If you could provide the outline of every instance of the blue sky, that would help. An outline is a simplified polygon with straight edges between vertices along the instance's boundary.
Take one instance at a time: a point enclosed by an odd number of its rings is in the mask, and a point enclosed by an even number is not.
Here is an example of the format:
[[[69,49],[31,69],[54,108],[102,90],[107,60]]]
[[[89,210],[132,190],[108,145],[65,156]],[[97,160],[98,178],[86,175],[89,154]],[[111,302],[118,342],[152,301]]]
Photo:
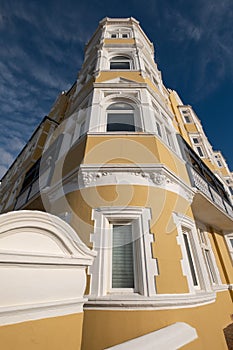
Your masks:
[[[82,63],[84,46],[97,27],[100,20],[104,17],[135,17],[140,23],[143,29],[155,46],[155,58],[161,71],[165,85],[170,88],[177,90],[184,103],[192,105],[203,125],[205,131],[214,149],[221,150],[230,167],[233,171],[233,139],[232,135],[233,123],[233,35],[232,31],[233,15],[232,0],[156,0],[139,1],[139,0],[118,1],[76,0],[57,1],[9,0],[0,0],[0,118],[1,122],[0,133],[0,177],[3,175],[43,117],[47,114],[60,91],[69,89],[75,80]]]

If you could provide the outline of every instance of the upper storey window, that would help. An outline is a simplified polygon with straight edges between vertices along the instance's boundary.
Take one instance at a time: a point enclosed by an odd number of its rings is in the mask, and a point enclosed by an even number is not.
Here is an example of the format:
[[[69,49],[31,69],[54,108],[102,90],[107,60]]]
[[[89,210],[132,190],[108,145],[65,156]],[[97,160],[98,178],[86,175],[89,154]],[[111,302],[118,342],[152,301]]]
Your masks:
[[[129,38],[130,36],[130,34],[128,33],[112,33],[111,36],[111,38]]]
[[[127,28],[116,28],[110,32],[109,35],[110,38],[120,38],[121,40],[121,38],[125,39],[123,38],[128,38],[132,37],[131,32],[131,30]]]
[[[181,110],[185,123],[193,123],[192,117],[190,112],[187,108],[186,110]]]
[[[134,110],[132,106],[127,103],[119,102],[117,103],[111,104],[107,109],[107,131],[115,132],[122,131],[128,131],[132,132],[135,131]]]
[[[130,70],[132,67],[132,63],[130,58],[125,56],[116,56],[112,58],[111,57],[110,64],[110,69],[113,70]]]

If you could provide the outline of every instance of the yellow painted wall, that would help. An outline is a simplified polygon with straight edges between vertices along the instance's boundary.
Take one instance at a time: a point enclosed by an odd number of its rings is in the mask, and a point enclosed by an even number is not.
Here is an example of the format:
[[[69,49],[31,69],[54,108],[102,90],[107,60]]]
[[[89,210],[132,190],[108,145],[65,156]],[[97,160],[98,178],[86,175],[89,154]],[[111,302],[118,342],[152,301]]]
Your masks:
[[[10,325],[0,327],[0,349],[3,350],[78,350],[80,349],[82,333],[83,313],[53,318],[49,318]]]
[[[141,74],[137,71],[102,71],[96,79],[95,82],[99,83],[116,78],[121,77],[127,79],[132,80],[136,82],[143,83],[145,82],[144,78],[142,78]]]
[[[188,136],[187,130],[185,128],[184,124],[183,119],[178,108],[178,106],[179,104],[173,91],[171,91],[169,96],[170,98],[172,109],[174,113],[176,124],[174,121],[174,124],[177,130],[189,145],[191,146],[191,144],[190,140]]]
[[[187,130],[188,133],[197,133],[198,131],[196,124],[192,123],[188,123],[190,124],[186,124],[184,125],[186,130]]]
[[[103,186],[87,188],[68,194],[66,198],[68,204],[73,213],[71,223],[79,236],[89,247],[90,245],[90,235],[94,230],[91,218],[92,208],[108,206],[138,206],[151,208],[152,218],[150,221],[151,229],[151,233],[154,234],[154,242],[152,245],[153,256],[158,259],[160,275],[156,277],[156,285],[157,293],[184,293],[188,292],[188,287],[186,278],[183,274],[181,266],[181,249],[177,242],[177,232],[176,227],[172,218],[172,213],[176,212],[191,216],[189,203],[184,199],[176,194],[159,188],[143,186],[113,185],[111,186]]]
[[[184,163],[161,142],[160,139],[152,135],[135,134],[133,135],[112,135],[88,136],[84,160],[84,164],[127,164],[131,163],[136,165],[139,164],[155,164],[162,163],[187,183],[189,183],[187,172]]]
[[[130,45],[128,44],[134,45],[135,43],[135,39],[133,38],[109,38],[104,40],[104,44],[108,45],[112,45],[117,44],[115,45],[124,44]]]
[[[232,304],[228,292],[221,292],[217,294],[217,302],[208,305],[185,309],[165,310],[143,310],[139,311],[119,310],[85,310],[84,315],[82,350],[100,350],[157,330],[177,322],[185,322],[196,329],[199,338],[188,345],[181,348],[185,350],[227,350],[225,339],[223,333],[223,329],[232,322],[230,318],[232,311]]]

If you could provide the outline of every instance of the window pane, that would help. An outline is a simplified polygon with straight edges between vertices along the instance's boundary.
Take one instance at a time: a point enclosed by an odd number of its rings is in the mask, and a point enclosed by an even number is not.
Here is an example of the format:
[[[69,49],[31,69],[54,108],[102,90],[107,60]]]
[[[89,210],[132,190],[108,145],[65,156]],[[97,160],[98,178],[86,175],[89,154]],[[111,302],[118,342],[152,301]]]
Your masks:
[[[83,121],[80,126],[80,129],[79,136],[82,136],[84,132],[85,126],[85,121]]]
[[[196,148],[200,157],[203,157],[204,155],[202,151],[201,147],[197,146],[199,147]]]
[[[124,61],[114,61],[110,62],[110,69],[130,69],[130,62]]]
[[[190,120],[189,116],[184,116],[186,123],[191,123],[191,118]]]
[[[194,286],[198,286],[198,283],[195,270],[194,264],[191,252],[191,250],[187,234],[185,233],[183,233],[184,241],[187,254],[190,268],[192,278]]]
[[[166,130],[166,134],[168,145],[171,147],[173,147],[173,143],[171,134],[169,130],[168,129],[164,129]]]
[[[156,121],[157,131],[158,134],[161,138],[162,136],[161,127],[159,123],[157,122]]]
[[[132,225],[113,225],[113,236],[112,259],[112,288],[134,288],[134,282],[133,253],[132,230]]]
[[[132,114],[121,113],[123,114],[114,113],[110,113],[112,114],[108,114],[107,131],[135,131],[134,119],[134,115],[131,113]]]
[[[109,110],[133,110],[132,106],[126,103],[120,102],[112,104],[106,109]]]
[[[231,240],[230,238],[230,242],[233,249],[233,238]]]
[[[210,254],[210,251],[206,249],[204,251],[205,255],[208,268],[211,279],[213,283],[217,283],[216,277],[215,276],[214,269],[212,261]]]

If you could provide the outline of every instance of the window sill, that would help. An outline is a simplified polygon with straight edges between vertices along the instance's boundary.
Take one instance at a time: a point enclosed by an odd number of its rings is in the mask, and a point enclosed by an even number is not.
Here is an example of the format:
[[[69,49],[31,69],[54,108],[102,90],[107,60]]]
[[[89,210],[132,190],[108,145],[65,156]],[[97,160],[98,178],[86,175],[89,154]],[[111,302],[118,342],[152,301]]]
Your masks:
[[[194,307],[215,302],[216,298],[216,292],[205,292],[201,292],[196,294],[186,293],[188,294],[170,294],[156,295],[152,297],[147,297],[140,295],[136,293],[124,294],[111,294],[104,296],[100,297],[88,296],[88,302],[84,304],[84,309],[126,309],[156,309],[174,309],[181,308]]]

